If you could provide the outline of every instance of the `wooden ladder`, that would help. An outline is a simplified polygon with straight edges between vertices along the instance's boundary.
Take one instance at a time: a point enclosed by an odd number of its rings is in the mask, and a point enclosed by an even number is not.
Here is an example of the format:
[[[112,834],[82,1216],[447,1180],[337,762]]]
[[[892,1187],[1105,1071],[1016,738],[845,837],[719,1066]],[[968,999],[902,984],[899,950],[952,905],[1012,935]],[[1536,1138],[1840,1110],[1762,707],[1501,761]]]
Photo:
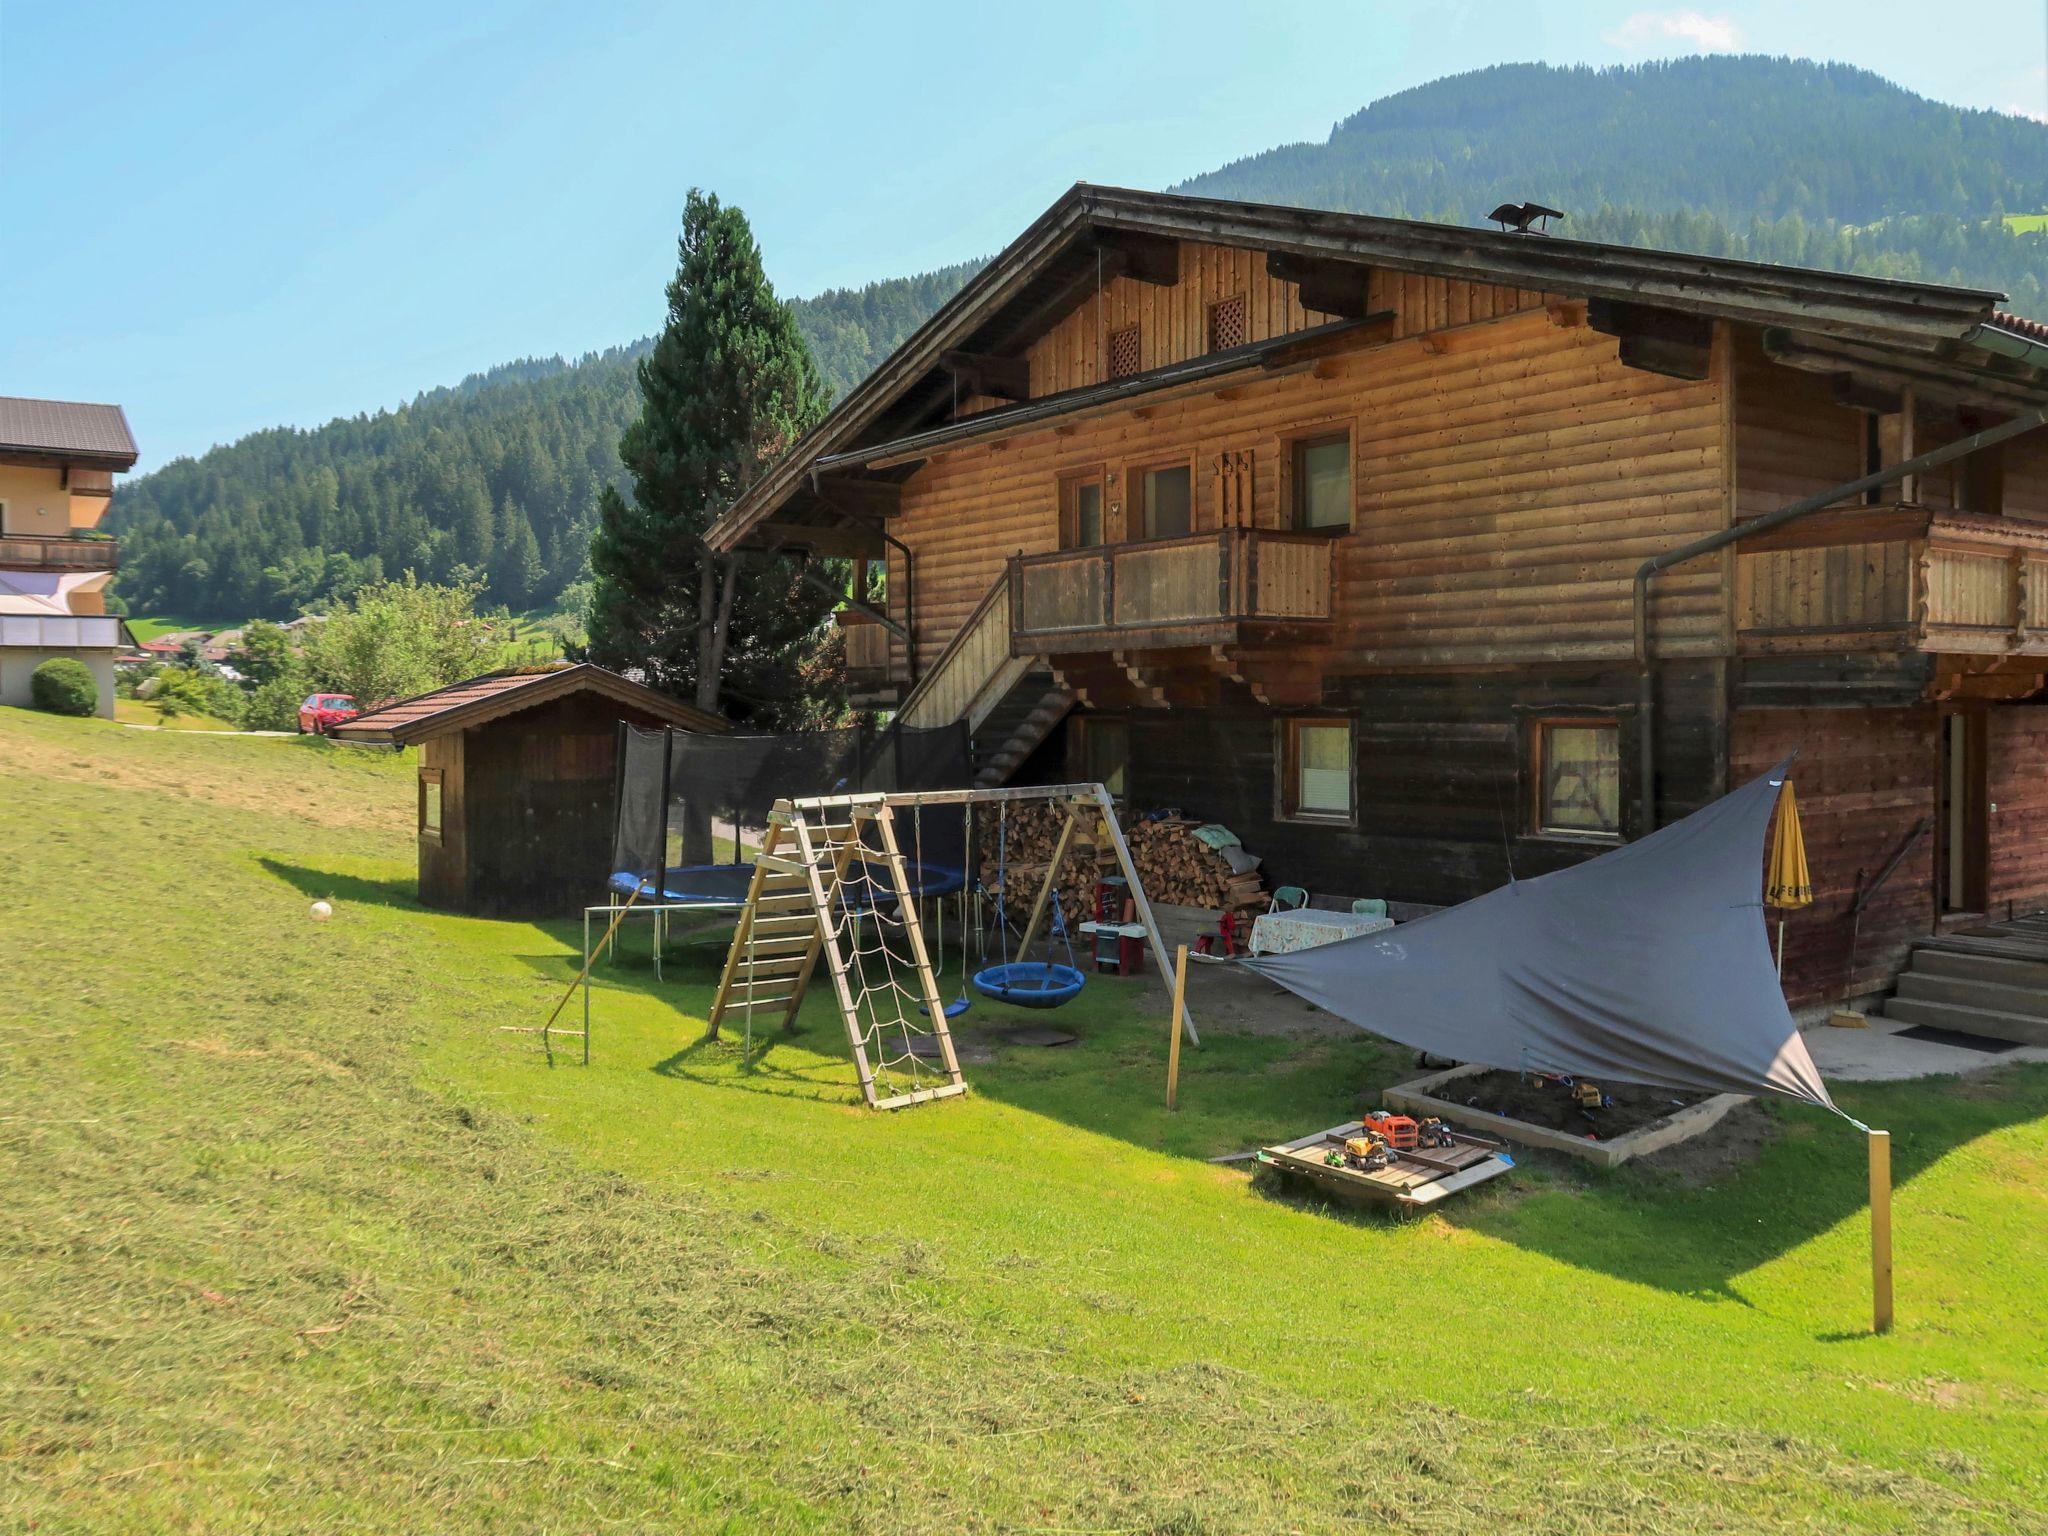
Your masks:
[[[772,811],[766,843],[759,855],[711,1010],[709,1036],[717,1039],[722,1022],[733,1009],[744,1009],[750,1035],[754,1008],[779,1005],[784,1029],[790,1029],[822,955],[849,1040],[864,1099],[873,1108],[894,1109],[966,1091],[921,932],[916,900],[893,828],[893,814],[880,795],[834,805],[847,819],[811,821],[802,802],[778,801]],[[929,1024],[939,1046],[946,1082],[935,1087],[880,1098],[848,955],[841,943],[842,885],[856,857],[885,867]],[[880,845],[869,847],[863,836],[872,827]]]

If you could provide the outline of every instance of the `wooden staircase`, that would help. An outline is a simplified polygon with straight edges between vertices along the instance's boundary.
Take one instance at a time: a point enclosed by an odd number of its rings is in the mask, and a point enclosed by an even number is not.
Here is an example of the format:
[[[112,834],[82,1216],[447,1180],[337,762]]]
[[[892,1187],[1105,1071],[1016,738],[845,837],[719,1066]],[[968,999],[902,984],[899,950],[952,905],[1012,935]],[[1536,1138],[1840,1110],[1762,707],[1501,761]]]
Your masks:
[[[986,788],[1002,785],[1074,706],[1077,695],[1057,678],[1041,656],[1012,656],[1007,574],[999,578],[903,702],[896,718],[907,727],[928,728],[966,720],[974,749],[975,787]]]
[[[2048,1046],[2048,913],[1917,940],[1893,996],[1884,1003],[1881,1017],[1910,1025],[1925,1025],[2029,1045]]]

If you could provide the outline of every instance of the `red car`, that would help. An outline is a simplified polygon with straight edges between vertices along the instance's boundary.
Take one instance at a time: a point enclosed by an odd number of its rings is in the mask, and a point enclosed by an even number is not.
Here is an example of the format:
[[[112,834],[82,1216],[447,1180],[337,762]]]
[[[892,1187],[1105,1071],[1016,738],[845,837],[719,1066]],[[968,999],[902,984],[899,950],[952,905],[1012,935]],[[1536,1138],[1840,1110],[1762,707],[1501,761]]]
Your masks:
[[[300,733],[328,734],[335,725],[360,713],[352,696],[334,694],[316,693],[307,697],[301,704],[298,715]]]

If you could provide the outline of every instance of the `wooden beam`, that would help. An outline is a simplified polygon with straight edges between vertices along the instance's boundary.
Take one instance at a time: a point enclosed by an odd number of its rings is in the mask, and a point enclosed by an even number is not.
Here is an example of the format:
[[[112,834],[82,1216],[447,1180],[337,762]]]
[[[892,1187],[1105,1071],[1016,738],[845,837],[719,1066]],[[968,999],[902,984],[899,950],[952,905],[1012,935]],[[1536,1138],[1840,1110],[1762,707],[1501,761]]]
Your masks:
[[[1371,268],[1365,264],[1269,251],[1266,264],[1270,276],[1297,285],[1303,307],[1348,319],[1359,319],[1368,314],[1368,293]]]
[[[1708,378],[1714,322],[1703,315],[1597,298],[1586,305],[1587,322],[1592,329],[1619,339],[1621,360],[1628,366],[1663,375],[1697,381]]]
[[[1122,273],[1137,281],[1157,286],[1175,286],[1180,280],[1180,243],[1172,238],[1129,231],[1112,231],[1098,235],[1098,244],[1106,252],[1120,254],[1124,259]]]
[[[900,512],[903,488],[901,481],[842,471],[820,475],[817,492],[833,508],[846,514],[871,520],[896,516]]]
[[[949,350],[941,353],[940,364],[957,379],[963,392],[1020,401],[1030,398],[1029,361],[1027,357]]]
[[[801,548],[825,558],[879,559],[887,552],[878,531],[865,527],[845,524],[807,525],[771,521],[758,526],[758,531],[775,539],[779,549]]]

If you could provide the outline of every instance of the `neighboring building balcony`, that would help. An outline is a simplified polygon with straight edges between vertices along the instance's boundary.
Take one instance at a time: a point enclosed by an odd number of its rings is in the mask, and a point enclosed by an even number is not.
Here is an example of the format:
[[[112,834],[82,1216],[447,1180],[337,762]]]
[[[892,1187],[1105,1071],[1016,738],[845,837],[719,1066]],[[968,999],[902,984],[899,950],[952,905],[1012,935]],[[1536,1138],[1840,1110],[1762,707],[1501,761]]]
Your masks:
[[[1177,538],[1099,546],[1011,558],[1008,570],[1013,654],[1054,654],[1219,645],[1243,646],[1313,638],[1328,627],[1332,611],[1333,540],[1324,534],[1236,528]]]
[[[1735,608],[1739,649],[1756,655],[1854,649],[1910,650],[1977,655],[2048,655],[2048,525],[1982,513],[1936,512],[1909,503],[1824,513],[1737,548]]]
[[[0,534],[0,568],[51,570],[113,570],[118,568],[118,542],[111,538],[22,534]]]
[[[87,649],[125,649],[129,642],[120,617],[94,615],[56,616],[0,614],[0,647],[44,650]]]

